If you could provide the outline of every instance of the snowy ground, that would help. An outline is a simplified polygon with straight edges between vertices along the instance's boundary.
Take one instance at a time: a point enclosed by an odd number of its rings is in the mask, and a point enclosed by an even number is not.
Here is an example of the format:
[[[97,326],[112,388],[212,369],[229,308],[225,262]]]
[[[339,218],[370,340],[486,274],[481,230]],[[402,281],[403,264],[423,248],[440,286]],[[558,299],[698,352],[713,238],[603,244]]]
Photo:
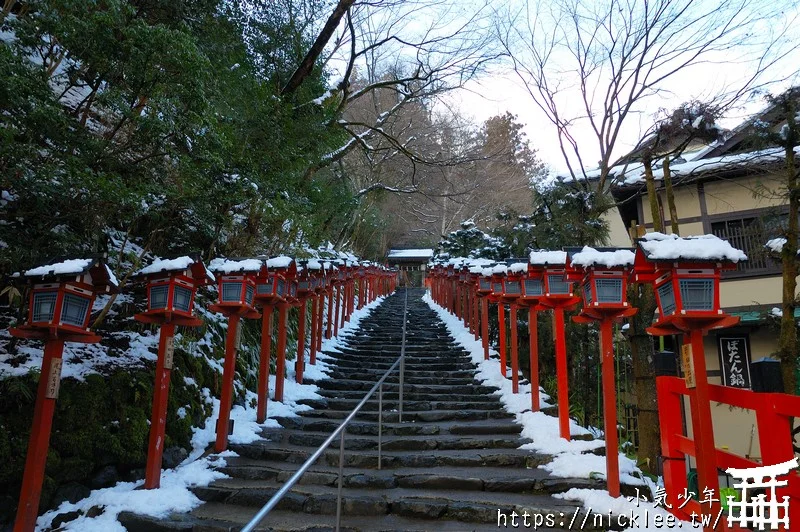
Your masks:
[[[39,530],[49,528],[57,515],[78,510],[85,514],[90,508],[97,506],[104,507],[103,514],[90,519],[84,515],[66,524],[61,530],[88,532],[121,532],[125,530],[116,518],[120,512],[129,511],[162,519],[173,512],[188,512],[200,505],[201,501],[192,493],[191,488],[197,486],[205,486],[218,479],[227,477],[216,469],[225,465],[225,458],[238,455],[231,451],[203,456],[207,448],[215,439],[214,427],[219,410],[219,399],[212,397],[208,388],[202,390],[207,402],[213,404],[213,414],[206,420],[204,428],[195,427],[192,442],[192,451],[185,461],[175,469],[162,471],[161,488],[152,490],[137,489],[144,482],[121,482],[112,487],[93,491],[90,496],[76,503],[65,503],[39,517],[36,524]],[[264,424],[256,424],[256,409],[248,407],[255,394],[247,391],[247,407],[234,406],[230,416],[235,422],[235,429],[229,440],[232,443],[249,443],[259,439],[263,427],[279,427],[276,417],[295,416],[311,407],[297,404],[302,399],[319,398],[317,385],[295,383],[294,364],[288,364],[284,395],[284,402],[268,401],[268,418]],[[382,297],[360,310],[356,310],[337,338],[323,340],[322,349],[335,350],[344,345],[344,339],[357,329],[360,321],[382,302]],[[328,377],[327,372],[326,355],[319,353],[316,366],[311,366],[307,358],[304,375],[311,380],[320,380]],[[270,375],[270,391],[275,389],[275,375]]]
[[[511,379],[501,376],[499,359],[485,360],[481,341],[476,339],[457,317],[435,303],[428,292],[423,299],[441,318],[454,338],[467,350],[478,367],[477,377],[485,384],[499,388],[499,395],[507,410],[516,415],[516,421],[523,426],[521,436],[533,441],[520,447],[553,456],[553,461],[541,467],[554,476],[568,478],[605,478],[606,472],[605,457],[591,454],[590,450],[605,446],[605,442],[600,439],[589,441],[578,440],[566,441],[559,437],[558,419],[540,412],[531,412],[531,384],[519,384],[520,394],[513,394]],[[661,519],[666,519],[667,512],[649,501],[630,501],[625,497],[611,498],[605,490],[581,489],[574,488],[555,497],[581,501],[585,507],[595,513],[619,515],[638,515],[638,526],[628,530],[660,530],[664,527],[652,528],[655,515],[662,515]],[[644,476],[633,461],[621,453],[619,459],[621,483],[642,485],[642,493],[649,493],[656,487],[651,480]],[[571,435],[589,434],[588,430],[578,425],[574,420],[570,420]],[[540,388],[539,393],[542,406],[547,406],[550,398]],[[496,354],[495,350],[490,350],[490,354]]]

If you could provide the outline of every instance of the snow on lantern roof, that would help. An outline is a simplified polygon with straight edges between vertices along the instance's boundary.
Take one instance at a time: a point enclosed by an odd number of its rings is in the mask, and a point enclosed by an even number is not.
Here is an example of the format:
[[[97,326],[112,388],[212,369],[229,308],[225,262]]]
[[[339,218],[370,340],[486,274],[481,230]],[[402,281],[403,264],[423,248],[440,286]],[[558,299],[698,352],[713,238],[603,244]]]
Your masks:
[[[187,255],[173,259],[156,259],[149,265],[139,270],[133,274],[133,276],[148,275],[163,272],[168,272],[185,270],[196,261]]]
[[[486,267],[481,270],[481,275],[485,277],[491,277],[493,273],[493,267]]]
[[[95,263],[95,259],[68,259],[63,261],[47,265],[37,267],[24,272],[24,276],[29,277],[42,277],[54,275],[59,275],[80,274],[85,272]]]
[[[544,266],[549,265],[562,266],[566,265],[567,259],[567,252],[561,251],[535,250],[537,251],[531,251],[529,258],[531,264]]]
[[[582,250],[572,255],[571,262],[574,266],[578,266],[586,268],[594,266],[602,266],[610,268],[617,267],[624,267],[633,265],[635,256],[634,252],[629,249],[596,249],[585,245]]]
[[[239,273],[251,273],[260,271],[264,263],[259,259],[235,259],[215,258],[210,262],[208,269],[213,272],[222,274]]]
[[[323,269],[323,263],[316,259],[312,259],[308,260],[305,266],[308,270],[318,271]]]
[[[290,257],[286,256],[278,256],[267,260],[266,263],[268,269],[273,268],[288,268],[291,264],[294,259]]]
[[[480,274],[484,268],[490,265],[494,265],[494,261],[490,259],[482,258],[475,258],[473,259],[468,259],[466,264],[469,268],[469,273],[476,274]]]
[[[746,254],[730,245],[730,243],[714,235],[705,235],[682,237],[672,234],[666,234],[655,232],[646,234],[643,238],[639,239],[639,245],[647,260],[654,261],[714,261],[737,262],[747,260]]]
[[[386,258],[393,259],[429,259],[433,257],[434,253],[434,249],[390,249]]]
[[[509,271],[512,273],[526,273],[528,270],[528,262],[513,262],[509,267]]]
[[[101,258],[87,258],[85,259],[67,259],[46,265],[39,266],[25,271],[23,275],[29,278],[40,278],[66,276],[76,276],[88,274],[90,277],[84,280],[106,291],[117,291],[119,287],[118,281],[112,270],[108,266]],[[12,277],[19,277],[19,273],[15,273]]]
[[[509,267],[504,264],[497,264],[499,265],[495,265],[492,269],[492,273],[497,274],[505,274],[508,272],[508,268]]]

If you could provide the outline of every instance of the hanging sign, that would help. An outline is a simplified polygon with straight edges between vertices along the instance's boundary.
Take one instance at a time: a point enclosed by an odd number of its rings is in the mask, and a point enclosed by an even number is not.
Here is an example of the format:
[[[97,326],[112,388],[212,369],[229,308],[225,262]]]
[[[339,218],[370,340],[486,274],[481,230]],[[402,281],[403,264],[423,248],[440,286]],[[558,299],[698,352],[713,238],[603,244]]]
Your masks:
[[[51,361],[49,371],[47,377],[47,387],[45,391],[45,398],[52,399],[57,399],[59,393],[61,376],[63,360],[60,358],[53,358]]]
[[[164,369],[170,370],[173,368],[174,350],[174,337],[171,336],[166,339],[165,344]]]
[[[722,380],[722,384],[726,386],[747,389],[751,388],[749,341],[748,335],[727,335],[718,337],[718,343]]]
[[[693,353],[691,344],[684,344],[681,349],[681,367],[686,385],[687,388],[691,389],[696,387],[695,372],[694,368]]]

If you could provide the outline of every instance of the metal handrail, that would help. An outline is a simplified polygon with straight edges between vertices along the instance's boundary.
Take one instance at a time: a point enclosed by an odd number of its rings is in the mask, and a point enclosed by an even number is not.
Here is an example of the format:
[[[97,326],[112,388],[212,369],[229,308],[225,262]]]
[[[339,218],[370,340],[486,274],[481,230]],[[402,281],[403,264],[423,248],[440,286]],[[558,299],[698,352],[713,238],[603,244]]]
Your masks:
[[[339,460],[339,473],[337,495],[336,531],[340,531],[341,515],[341,500],[343,477],[343,464],[345,429],[375,392],[379,389],[378,450],[378,469],[381,469],[382,409],[383,385],[388,376],[399,366],[399,392],[398,421],[402,423],[406,330],[408,293],[406,289],[404,303],[401,348],[400,356],[375,384],[355,408],[320,446],[286,482],[241,530],[241,532],[251,532],[283,498],[300,479],[309,468],[315,463],[339,435],[340,439]]]

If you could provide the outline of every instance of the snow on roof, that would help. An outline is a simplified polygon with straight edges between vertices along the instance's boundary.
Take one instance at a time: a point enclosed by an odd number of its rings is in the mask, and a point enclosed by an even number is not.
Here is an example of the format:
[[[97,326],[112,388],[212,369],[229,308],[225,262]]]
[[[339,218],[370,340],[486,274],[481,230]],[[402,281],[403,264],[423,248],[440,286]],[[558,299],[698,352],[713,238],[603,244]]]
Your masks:
[[[429,259],[433,257],[434,253],[434,249],[390,249],[387,256],[389,258],[412,258]]]
[[[259,259],[246,259],[236,260],[221,258],[215,258],[210,262],[208,269],[213,272],[227,274],[237,272],[256,272],[260,270],[264,263]]]
[[[149,265],[141,269],[134,273],[134,276],[142,275],[146,275],[168,271],[166,272],[185,270],[192,264],[195,262],[190,256],[183,256],[172,259],[156,259]]]
[[[633,265],[635,255],[633,251],[626,249],[621,249],[610,251],[600,251],[587,245],[579,252],[574,254],[571,259],[571,264],[587,268],[592,266],[621,267]]]
[[[493,274],[506,274],[508,271],[508,266],[504,264],[497,264],[499,265],[495,265],[492,269]]]
[[[487,277],[491,277],[493,273],[493,267],[486,267],[488,268],[483,268],[480,273],[481,273],[482,276]]]
[[[529,259],[531,264],[538,265],[565,265],[567,260],[567,253],[564,251],[557,251],[540,250],[536,251],[531,251]]]
[[[95,261],[94,259],[69,259],[56,263],[37,267],[24,272],[24,276],[31,277],[54,275],[77,274],[85,272]]]
[[[729,242],[721,239],[714,235],[707,235],[691,236],[683,238],[676,235],[653,232],[646,235],[638,242],[648,260],[726,261],[735,262],[747,260],[745,253],[731,246]]]
[[[515,262],[509,266],[509,270],[513,273],[524,273],[528,271],[528,263],[526,262]]]
[[[290,257],[286,256],[279,256],[277,257],[271,258],[266,261],[267,268],[285,268],[289,267],[294,259]]]
[[[316,270],[314,271],[322,270],[323,268],[323,263],[318,260],[314,259],[310,259],[306,264],[306,268],[310,270]]]
[[[755,164],[774,163],[783,161],[785,156],[784,148],[770,148],[762,150],[705,158],[698,158],[680,163],[674,163],[670,165],[671,175],[674,178],[686,177],[712,171],[740,168]],[[641,164],[637,163],[629,165],[624,175],[614,176],[628,186],[644,181],[644,170]],[[653,168],[653,175],[655,179],[663,179],[663,168]],[[796,147],[794,151],[800,155],[800,147]]]

